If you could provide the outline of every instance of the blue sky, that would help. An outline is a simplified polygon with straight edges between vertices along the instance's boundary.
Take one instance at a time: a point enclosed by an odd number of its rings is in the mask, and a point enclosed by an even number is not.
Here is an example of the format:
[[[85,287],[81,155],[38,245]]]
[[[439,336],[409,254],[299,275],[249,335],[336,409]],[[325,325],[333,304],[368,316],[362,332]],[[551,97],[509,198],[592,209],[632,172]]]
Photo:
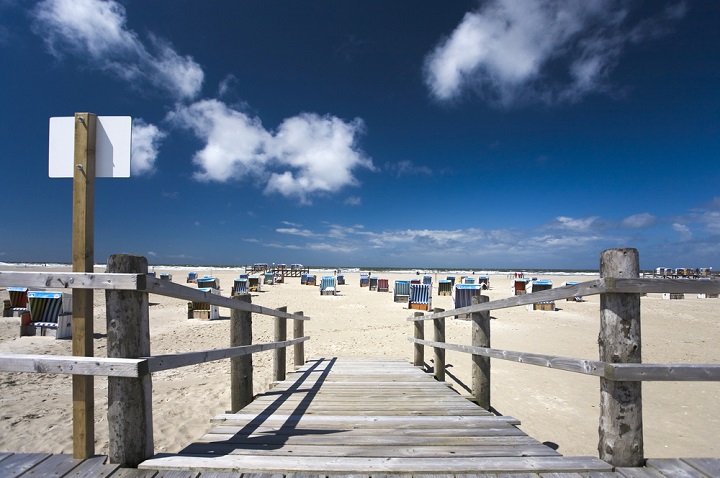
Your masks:
[[[636,247],[643,267],[720,267],[720,163],[720,2],[495,0],[487,1],[318,1],[208,2],[189,0],[66,0],[42,1],[0,0],[0,106],[3,112],[0,135],[4,206],[0,245],[0,261],[71,262],[72,180],[48,177],[48,118],[88,111],[103,116],[133,117],[132,177],[96,180],[95,259],[100,264],[112,253],[144,254],[154,264],[239,264],[277,262],[335,266],[510,268],[597,268],[600,251],[614,247]]]

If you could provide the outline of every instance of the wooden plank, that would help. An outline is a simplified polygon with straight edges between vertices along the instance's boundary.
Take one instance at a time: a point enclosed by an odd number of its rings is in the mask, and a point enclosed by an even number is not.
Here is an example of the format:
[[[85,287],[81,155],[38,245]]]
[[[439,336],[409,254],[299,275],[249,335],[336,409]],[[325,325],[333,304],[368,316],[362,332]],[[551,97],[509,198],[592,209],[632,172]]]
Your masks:
[[[35,466],[22,476],[22,478],[39,477],[60,477],[68,474],[82,463],[82,460],[73,458],[72,455],[66,454],[56,454],[52,455]]]
[[[20,372],[83,375],[94,375],[124,377],[137,377],[142,373],[148,373],[147,359],[126,359],[116,358],[112,359],[95,357],[57,356],[30,354],[0,354],[0,372]]]
[[[215,305],[228,308],[247,311],[274,317],[280,317],[298,320],[310,320],[310,317],[299,315],[291,314],[274,309],[268,308],[245,302],[237,301],[230,297],[223,297],[222,295],[206,292],[169,281],[147,276],[146,281],[146,286],[144,291],[160,295],[197,302],[205,302]]]
[[[360,428],[339,430],[297,427],[271,426],[260,426],[249,429],[245,427],[236,425],[220,425],[213,428],[202,438],[216,436],[223,439],[250,437],[256,435],[266,437],[276,437],[284,440],[289,438],[307,440],[335,439],[361,437],[373,437],[381,440],[387,436],[397,439],[404,437],[430,437],[439,438],[501,436],[525,436],[524,432],[514,426],[510,426],[506,423],[500,423],[495,426],[488,426],[465,428],[456,427],[452,428],[435,427],[431,428]]]
[[[145,286],[145,276],[137,274],[118,274],[75,272],[66,273],[52,272],[24,272],[0,271],[0,286],[6,287],[19,286],[41,289],[88,289],[111,290],[142,290]]]
[[[372,445],[353,446],[339,445],[329,446],[307,445],[295,445],[285,444],[281,446],[261,444],[244,444],[240,446],[230,443],[199,443],[195,442],[182,450],[180,454],[203,455],[240,455],[280,457],[284,456],[301,457],[313,457],[319,460],[323,458],[352,456],[353,457],[384,458],[404,457],[427,458],[490,457],[559,456],[557,452],[546,446],[536,442],[529,444],[466,446],[443,446],[417,445],[413,446],[387,445],[378,446]]]
[[[513,425],[520,423],[512,417],[464,416],[404,416],[400,417],[388,416],[378,416],[374,415],[350,417],[340,416],[318,416],[298,414],[287,415],[283,414],[239,414],[219,414],[210,421],[215,423],[238,424],[255,423],[259,421],[267,426],[281,426],[287,423],[293,423],[297,426],[305,426],[309,428],[328,427],[356,428],[358,427],[377,428],[395,427],[400,428],[421,427],[465,427],[469,428],[485,426],[496,426],[500,423],[507,423]]]
[[[681,461],[689,465],[695,469],[706,475],[710,477],[720,477],[720,459],[714,458],[681,458]]]
[[[648,459],[645,464],[646,468],[651,468],[668,477],[679,478],[707,478],[706,476],[695,468],[684,462],[679,459]]]
[[[442,343],[411,338],[407,337],[408,341],[434,347],[439,347],[455,351],[475,354],[498,359],[539,366],[589,375],[603,376],[605,372],[605,362],[541,354],[528,353],[497,349]]]
[[[134,468],[120,468],[112,474],[112,478],[158,478],[160,475],[157,470],[141,470]],[[194,472],[196,476],[200,473]]]
[[[616,467],[615,470],[617,474],[621,477],[628,478],[666,478],[661,473],[656,470],[651,468],[641,467]]]
[[[202,351],[163,355],[155,356],[147,358],[149,371],[154,372],[198,364],[218,360],[247,355],[259,352],[290,346],[309,339],[308,336],[281,342],[250,345]]]
[[[319,460],[313,457],[275,457],[271,460],[261,456],[242,456],[238,455],[208,456],[176,455],[178,456],[160,456],[146,461],[139,465],[141,469],[155,468],[176,469],[201,469],[223,471],[236,471],[264,473],[421,473],[475,473],[479,471],[486,473],[509,473],[561,471],[569,472],[612,471],[611,465],[593,457],[495,457],[439,459],[399,458],[334,457],[326,460]]]
[[[116,471],[119,469],[119,464],[114,464],[106,463],[107,457],[103,455],[93,456],[84,460],[72,471],[73,476],[84,477],[102,478],[111,476]]]
[[[4,478],[15,478],[20,476],[24,473],[50,457],[50,454],[44,453],[13,453],[3,459],[0,463],[0,475]]]
[[[498,446],[538,445],[538,441],[519,432],[513,426],[501,429],[491,429],[491,433],[480,433],[473,435],[456,436],[451,433],[432,436],[412,436],[401,434],[392,434],[385,430],[380,430],[384,435],[354,435],[343,432],[321,434],[315,433],[308,435],[287,433],[283,434],[264,434],[257,432],[250,434],[207,434],[202,436],[197,443],[209,443],[233,445],[271,445],[275,446],[280,445],[347,446],[402,446],[406,447],[415,446]],[[182,452],[187,454],[187,449]]]
[[[720,381],[720,364],[619,364],[609,363],[605,365],[605,378],[618,381]]]

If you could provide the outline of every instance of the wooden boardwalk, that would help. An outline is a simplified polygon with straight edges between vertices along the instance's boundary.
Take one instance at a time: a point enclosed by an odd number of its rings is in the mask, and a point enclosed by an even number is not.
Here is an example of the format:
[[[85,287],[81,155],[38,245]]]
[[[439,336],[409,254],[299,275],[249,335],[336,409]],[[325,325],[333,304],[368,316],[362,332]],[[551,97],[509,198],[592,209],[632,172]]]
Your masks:
[[[565,457],[522,432],[513,418],[495,416],[462,397],[426,373],[401,360],[339,359],[315,359],[237,413],[214,417],[215,428],[177,454],[158,455],[142,463],[138,469],[126,469],[106,463],[106,457],[100,456],[82,461],[66,455],[0,453],[0,478],[58,477],[175,478],[261,478],[351,476],[355,478],[401,475],[406,478],[431,476],[477,478],[501,475],[528,478],[695,478],[720,477],[720,459],[650,460],[645,468],[614,468],[595,457]]]

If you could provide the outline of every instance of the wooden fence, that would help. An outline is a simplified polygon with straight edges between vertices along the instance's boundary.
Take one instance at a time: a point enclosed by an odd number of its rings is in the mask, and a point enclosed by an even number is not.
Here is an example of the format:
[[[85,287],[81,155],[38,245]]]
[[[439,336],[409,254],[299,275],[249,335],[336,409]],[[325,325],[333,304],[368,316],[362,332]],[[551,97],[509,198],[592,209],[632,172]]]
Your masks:
[[[415,322],[414,337],[407,339],[415,344],[414,361],[415,366],[424,366],[424,346],[432,347],[434,356],[434,374],[441,382],[445,377],[445,349],[472,354],[472,393],[480,406],[490,409],[490,358],[500,359],[600,377],[601,398],[598,457],[616,466],[640,466],[644,465],[641,381],[720,381],[720,364],[641,364],[640,315],[640,296],[646,293],[695,293],[718,294],[720,290],[720,280],[662,279],[639,279],[639,257],[636,249],[610,249],[601,254],[600,279],[490,302],[487,296],[475,296],[471,306],[445,311],[436,308],[430,316],[419,312],[406,320]],[[490,344],[490,311],[511,307],[596,294],[600,295],[599,361],[495,349]],[[472,320],[472,346],[445,343],[445,318],[469,313]],[[424,321],[433,320],[433,340],[424,340]]]
[[[102,289],[106,290],[107,357],[0,354],[0,372],[24,372],[68,374],[92,377],[97,375],[108,377],[108,401],[109,457],[111,462],[132,468],[154,454],[152,419],[151,373],[223,359],[231,359],[231,406],[233,413],[253,400],[253,380],[252,353],[274,350],[273,376],[275,381],[284,381],[286,373],[286,347],[293,346],[295,367],[304,364],[304,342],[310,338],[303,335],[305,317],[301,311],[289,315],[286,307],[271,309],[252,304],[249,293],[229,298],[148,276],[147,260],[141,256],[115,255],[108,259],[108,274],[82,273],[0,272],[0,286],[16,286],[89,290]],[[149,293],[231,308],[231,335],[229,348],[164,355],[150,356],[149,311]],[[275,317],[275,337],[272,343],[252,344],[252,313]],[[74,424],[72,441],[94,442],[94,430]],[[287,319],[294,320],[294,338],[287,340]],[[84,459],[95,454],[91,444],[88,457],[76,452],[88,448],[74,446],[75,457]],[[73,328],[73,341],[86,339]],[[92,383],[89,392],[92,399]]]

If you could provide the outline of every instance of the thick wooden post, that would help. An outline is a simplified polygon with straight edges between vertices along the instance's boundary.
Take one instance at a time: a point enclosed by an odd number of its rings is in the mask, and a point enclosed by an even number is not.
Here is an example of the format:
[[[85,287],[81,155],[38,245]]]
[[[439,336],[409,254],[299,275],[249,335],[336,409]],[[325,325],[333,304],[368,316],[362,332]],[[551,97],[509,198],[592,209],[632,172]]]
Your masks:
[[[490,379],[491,363],[489,357],[472,354],[472,367],[471,371],[472,379],[472,393],[478,405],[487,410],[490,410],[490,388],[491,384]],[[488,310],[482,312],[475,312],[471,314],[472,322],[472,346],[478,347],[491,348],[490,333],[490,314]],[[472,297],[472,305],[484,303],[489,301],[489,297],[482,295]]]
[[[231,412],[234,413],[251,403],[254,397],[253,392],[253,370],[252,353],[244,356],[230,358],[231,366]],[[231,347],[248,345],[252,345],[252,313],[248,311],[233,309],[231,311],[231,338],[230,343]],[[251,294],[240,294],[233,297],[237,300],[244,302],[251,303]]]
[[[125,467],[134,467],[154,454],[152,411],[152,385],[150,372],[138,378],[108,377],[108,402],[109,458],[111,463],[118,463]],[[150,356],[149,310],[148,293],[128,290],[106,290],[107,356],[111,358],[137,358]],[[108,260],[107,273],[128,273],[147,274],[148,266],[146,258],[140,256],[122,254],[109,256]]]
[[[414,346],[414,360],[413,365],[419,367],[424,367],[424,345],[415,343]],[[414,326],[414,338],[424,340],[424,329],[425,321],[418,320],[413,322]],[[422,312],[415,312],[414,315],[416,317],[421,317],[425,314]]]
[[[285,380],[286,376],[286,347],[274,349],[273,372],[274,381],[279,382]],[[287,319],[278,317],[275,317],[274,341],[278,342],[287,340]],[[287,312],[287,307],[283,306],[275,309],[279,311]]]
[[[294,362],[295,370],[303,366],[305,362],[304,346],[304,342],[301,342],[294,345],[293,354],[294,358]],[[304,321],[300,320],[294,319],[293,324],[293,338],[300,338],[304,336]],[[300,311],[293,314],[302,316],[304,312]]]
[[[436,380],[443,382],[445,381],[445,349],[437,347],[434,347],[434,373]],[[433,319],[434,329],[434,341],[439,342],[445,342],[445,318],[440,318],[438,319]],[[443,312],[444,309],[435,308],[432,312],[436,313]]]
[[[96,115],[89,113],[75,113],[73,197],[72,266],[73,272],[94,272],[94,203]],[[94,456],[94,376],[73,375],[73,458],[84,459]],[[74,356],[93,357],[93,289],[73,289],[72,352]]]
[[[601,390],[599,430],[599,457],[614,466],[633,467],[644,465],[644,453],[642,411],[642,382],[613,381],[601,378],[600,383]],[[640,293],[605,293],[600,296],[600,307],[599,360],[612,363],[641,363]],[[610,249],[600,253],[600,278],[639,278],[639,259],[637,249]]]

